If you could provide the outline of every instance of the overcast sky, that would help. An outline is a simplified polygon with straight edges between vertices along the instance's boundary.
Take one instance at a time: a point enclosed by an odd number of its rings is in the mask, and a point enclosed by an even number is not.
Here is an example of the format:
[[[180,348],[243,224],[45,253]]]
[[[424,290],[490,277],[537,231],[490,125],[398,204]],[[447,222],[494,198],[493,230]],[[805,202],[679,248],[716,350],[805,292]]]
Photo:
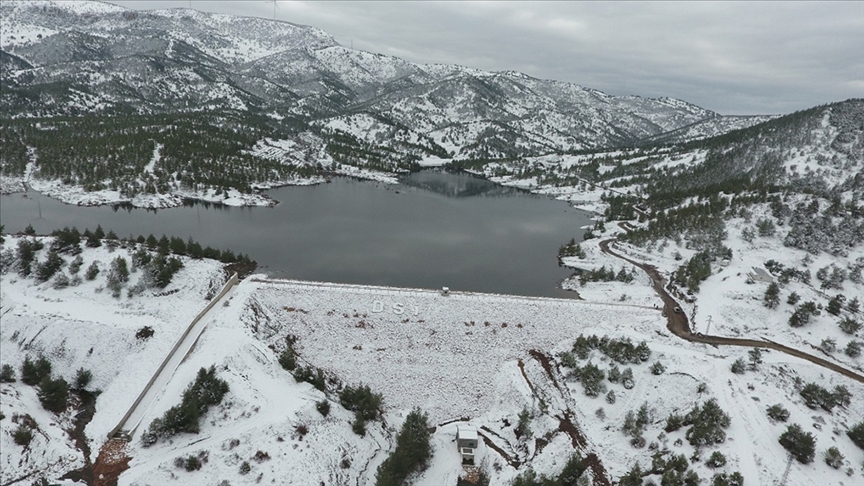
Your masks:
[[[784,113],[854,97],[864,97],[864,1],[819,2],[533,2],[398,1],[362,2],[277,0],[275,19],[322,28],[345,46],[399,57],[418,63],[446,63],[493,71],[516,70],[537,77],[571,82],[615,95],[666,96],[678,98],[724,114],[765,114]],[[192,9],[268,18],[274,17],[273,1],[258,0],[234,1],[191,0]],[[110,2],[135,9],[189,8],[189,0],[117,0]]]

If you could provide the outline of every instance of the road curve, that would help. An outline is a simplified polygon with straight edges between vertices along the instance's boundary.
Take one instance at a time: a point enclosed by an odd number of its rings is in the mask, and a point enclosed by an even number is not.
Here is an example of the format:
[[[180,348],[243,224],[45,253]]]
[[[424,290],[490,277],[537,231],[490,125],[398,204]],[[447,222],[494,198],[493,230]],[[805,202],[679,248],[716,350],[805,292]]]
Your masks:
[[[660,273],[654,266],[638,262],[615,252],[609,246],[618,238],[609,238],[598,243],[602,252],[626,261],[638,267],[647,273],[652,280],[652,286],[664,303],[664,312],[668,319],[667,327],[673,334],[687,341],[715,345],[723,345],[772,349],[802,359],[840,374],[864,384],[864,376],[820,357],[780,344],[770,341],[754,339],[744,339],[692,333],[686,314],[673,312],[674,307],[679,307],[679,303],[668,293],[665,287],[665,280]]]

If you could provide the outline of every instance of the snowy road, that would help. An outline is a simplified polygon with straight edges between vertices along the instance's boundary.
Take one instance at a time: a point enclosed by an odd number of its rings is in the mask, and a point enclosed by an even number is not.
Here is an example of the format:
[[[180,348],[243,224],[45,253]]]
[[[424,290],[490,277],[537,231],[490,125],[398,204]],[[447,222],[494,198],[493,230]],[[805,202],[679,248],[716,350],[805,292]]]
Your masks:
[[[160,367],[136,399],[124,417],[109,435],[110,438],[119,432],[126,433],[130,437],[135,433],[151,406],[163,392],[171,378],[179,366],[188,355],[207,326],[217,313],[216,304],[220,301],[228,299],[233,292],[238,279],[235,274],[228,282],[222,290],[193,321],[186,331],[178,340]]]

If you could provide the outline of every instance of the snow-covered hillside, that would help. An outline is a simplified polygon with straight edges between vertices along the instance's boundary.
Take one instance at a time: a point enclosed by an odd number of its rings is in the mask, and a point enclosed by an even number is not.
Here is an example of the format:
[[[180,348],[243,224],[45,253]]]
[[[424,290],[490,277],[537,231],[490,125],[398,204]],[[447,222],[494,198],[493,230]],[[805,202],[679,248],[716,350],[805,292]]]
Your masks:
[[[118,484],[242,484],[249,480],[287,484],[373,484],[375,471],[394,446],[393,437],[407,413],[417,406],[431,415],[433,457],[427,469],[413,479],[416,485],[454,484],[464,474],[454,443],[457,425],[469,423],[481,431],[478,466],[495,484],[506,484],[529,469],[555,477],[573,453],[599,460],[583,474],[591,483],[604,485],[625,475],[637,461],[649,471],[657,451],[668,460],[680,454],[687,459],[687,468],[705,481],[722,472],[742,474],[747,484],[773,486],[786,467],[786,454],[776,439],[785,427],[765,416],[765,408],[778,402],[790,411],[789,423],[799,423],[815,436],[818,454],[833,445],[847,458],[837,470],[818,459],[813,465],[791,465],[795,485],[855,484],[863,473],[857,459],[861,453],[842,432],[864,417],[864,385],[780,352],[765,352],[761,364],[741,376],[728,370],[736,358],[748,356],[747,348],[713,348],[683,341],[666,331],[665,320],[650,299],[650,280],[641,275],[630,283],[591,294],[588,302],[432,291],[271,280],[257,275],[242,282],[221,304],[192,351],[144,415],[145,426],[176,403],[199,369],[213,365],[230,390],[220,405],[207,411],[199,434],[183,434],[146,448],[136,434],[123,452],[131,459]],[[85,434],[91,453],[86,460],[66,434],[75,413],[70,409],[59,415],[42,410],[34,388],[18,382],[1,384],[3,481],[31,473],[55,479],[98,459],[107,436],[189,321],[226,278],[214,261],[188,259],[166,290],[116,298],[103,289],[104,276],[66,287],[19,276],[11,252],[21,237],[7,237],[3,244],[2,309],[2,362],[18,371],[24,358],[47,357],[52,363],[53,375],[72,381],[78,368],[92,370],[91,390],[101,390]],[[573,364],[564,357],[580,334],[645,341],[651,353],[646,362],[631,364],[635,387],[605,381],[606,399],[589,397],[569,373]],[[713,399],[731,418],[724,442],[696,449],[685,441],[684,430],[663,432],[665,418]],[[338,404],[339,387],[364,383],[383,395],[383,420],[368,423],[364,437],[352,432],[353,414]],[[830,412],[810,410],[801,401],[800,386],[807,381],[850,390],[851,402]],[[291,335],[300,365],[321,369],[327,378],[322,390],[297,381],[279,364],[279,354]],[[651,446],[635,449],[621,429],[627,414],[645,405],[650,419],[642,433]],[[131,256],[132,248],[111,248],[83,249],[81,267]],[[12,435],[28,413],[40,431],[25,449],[13,443]],[[586,242],[586,265],[615,265],[614,260]],[[609,368],[615,363],[597,350],[577,362]],[[202,462],[201,469],[188,471],[176,462],[193,455]],[[705,461],[715,451],[725,456],[726,466],[713,470]],[[149,339],[134,337],[146,325],[155,331]],[[322,400],[332,403],[326,417],[316,409]],[[132,271],[128,285],[134,287],[144,270]],[[531,419],[518,431],[519,414],[527,411]],[[641,250],[621,246],[619,250],[637,256]],[[47,258],[45,249],[35,252],[38,263]],[[658,361],[666,369],[652,373]],[[622,293],[639,298],[621,300]],[[647,474],[657,482],[660,473]]]
[[[342,47],[320,29],[264,19],[205,13],[190,9],[136,11],[94,1],[27,0],[3,2],[0,42],[4,58],[4,102],[11,117],[93,113],[158,113],[227,109],[245,111],[278,110],[288,114],[326,118],[361,111],[383,116],[391,126],[384,129],[407,128],[414,137],[431,137],[461,158],[498,157],[629,144],[708,120],[716,122],[701,129],[701,137],[730,129],[724,117],[680,100],[664,98],[617,97],[565,82],[536,79],[514,71],[490,73],[464,67],[416,64],[401,59]],[[506,147],[495,140],[523,139],[521,146]],[[27,94],[35,90],[43,93],[37,103]],[[747,126],[746,119],[735,118],[733,126]]]

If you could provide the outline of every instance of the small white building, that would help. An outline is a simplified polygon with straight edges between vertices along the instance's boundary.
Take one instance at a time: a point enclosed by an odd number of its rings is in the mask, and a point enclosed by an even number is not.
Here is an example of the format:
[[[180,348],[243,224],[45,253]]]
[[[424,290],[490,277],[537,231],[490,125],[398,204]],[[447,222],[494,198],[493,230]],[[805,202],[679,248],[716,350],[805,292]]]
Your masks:
[[[757,282],[772,283],[774,278],[764,269],[755,267],[751,267],[753,270],[753,272],[748,272],[747,275],[749,280],[753,282]]]
[[[479,435],[476,428],[469,425],[459,425],[457,428],[457,435],[456,439],[457,445],[462,461],[462,465],[475,465],[475,454],[479,444]]]

